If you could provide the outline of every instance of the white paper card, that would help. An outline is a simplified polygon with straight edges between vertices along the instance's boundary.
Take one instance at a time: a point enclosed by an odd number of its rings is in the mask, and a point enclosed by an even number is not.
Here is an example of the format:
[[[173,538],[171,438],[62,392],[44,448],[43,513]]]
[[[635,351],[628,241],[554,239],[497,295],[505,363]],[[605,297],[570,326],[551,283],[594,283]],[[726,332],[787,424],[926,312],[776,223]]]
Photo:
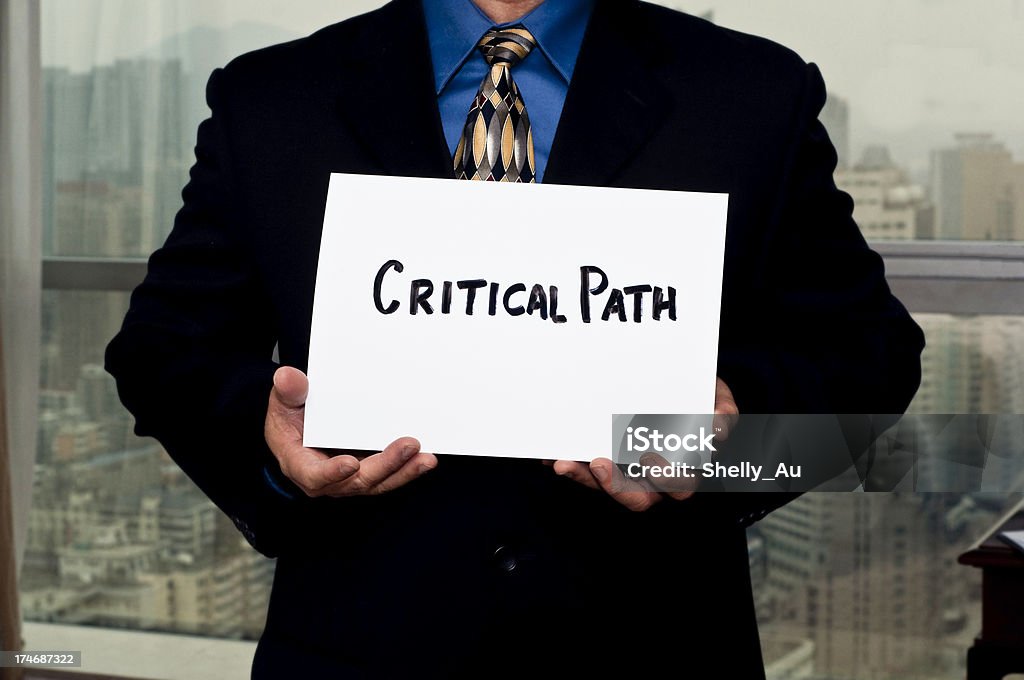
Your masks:
[[[331,179],[321,246],[309,352],[310,389],[305,412],[305,446],[378,451],[400,436],[416,436],[426,452],[503,457],[588,460],[609,455],[613,413],[713,413],[728,195],[548,185],[526,185],[335,174]],[[585,324],[583,299],[589,304],[591,321]],[[471,293],[475,297],[471,316],[466,308]],[[425,302],[411,305],[414,293]]]

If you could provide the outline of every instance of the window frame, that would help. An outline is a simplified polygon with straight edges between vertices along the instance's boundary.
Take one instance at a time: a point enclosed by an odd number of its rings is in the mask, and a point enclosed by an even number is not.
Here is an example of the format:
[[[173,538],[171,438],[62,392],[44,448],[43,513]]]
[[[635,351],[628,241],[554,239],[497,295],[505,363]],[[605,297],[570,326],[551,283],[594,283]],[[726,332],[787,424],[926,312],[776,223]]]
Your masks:
[[[934,313],[960,315],[1024,315],[1024,243],[963,241],[874,241],[869,245],[884,258],[888,282],[894,293],[912,313]],[[46,290],[129,292],[143,280],[146,271],[147,258],[45,257],[42,263],[42,288]]]

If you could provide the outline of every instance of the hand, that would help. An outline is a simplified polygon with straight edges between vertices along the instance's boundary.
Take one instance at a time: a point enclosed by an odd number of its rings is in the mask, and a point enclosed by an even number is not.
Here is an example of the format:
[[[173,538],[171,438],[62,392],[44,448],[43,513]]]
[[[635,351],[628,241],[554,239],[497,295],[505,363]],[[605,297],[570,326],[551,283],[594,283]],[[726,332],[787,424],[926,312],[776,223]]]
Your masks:
[[[329,456],[321,451],[303,447],[304,407],[308,389],[308,380],[305,374],[294,368],[281,366],[274,375],[274,386],[270,395],[265,426],[265,439],[277,459],[283,474],[311,497],[325,496],[338,497],[381,494],[399,488],[437,467],[438,459],[433,454],[421,453],[419,441],[408,437],[396,440],[380,453],[363,457],[348,455]]]
[[[721,378],[717,378],[716,387],[715,407],[713,423],[716,441],[725,443],[728,439],[731,431],[739,420],[739,411],[732,392],[728,386]]]
[[[552,466],[555,472],[595,490],[602,490],[626,507],[637,512],[645,511],[666,497],[680,501],[690,498],[696,490],[697,478],[658,478],[656,488],[649,479],[628,479],[612,461],[606,458],[597,458],[588,465],[580,462],[568,461],[555,461]],[[727,440],[739,417],[739,411],[730,388],[719,377],[716,384],[715,415],[713,423],[716,441],[721,442]],[[666,466],[667,462],[658,454],[647,454],[640,459],[641,465]]]

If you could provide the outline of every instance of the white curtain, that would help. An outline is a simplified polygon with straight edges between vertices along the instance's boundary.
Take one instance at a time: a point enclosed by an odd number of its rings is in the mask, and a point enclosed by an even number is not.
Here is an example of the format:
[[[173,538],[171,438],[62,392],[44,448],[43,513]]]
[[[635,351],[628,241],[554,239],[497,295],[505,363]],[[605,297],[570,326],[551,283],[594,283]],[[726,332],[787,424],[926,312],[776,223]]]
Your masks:
[[[38,0],[0,0],[0,329],[2,333],[4,388],[6,394],[7,448],[10,455],[11,501],[14,525],[14,549],[16,569],[20,570],[26,535],[37,433],[41,276],[41,161],[40,157],[41,111],[39,28]]]
[[[128,304],[128,293],[104,275],[106,258],[144,258],[162,243],[173,222],[192,161],[197,124],[208,114],[203,95],[209,73],[243,52],[304,35],[380,4],[384,0],[348,0],[343,3],[297,0],[0,0],[0,139],[3,145],[0,173],[0,317],[4,354],[7,431],[12,492],[0,491],[0,506],[13,505],[14,540],[0,536],[0,570],[6,559],[21,576],[22,614],[27,620],[59,620],[61,613],[48,610],[45,594],[60,586],[43,567],[70,545],[111,539],[142,543],[142,537],[122,531],[103,514],[108,500],[145,492],[191,499],[196,493],[179,474],[167,473],[157,444],[133,436],[131,416],[120,406],[112,380],[103,370],[103,350],[118,329]],[[145,480],[114,464],[83,493],[69,494],[62,485],[38,483],[81,463],[143,453],[146,463]],[[238,567],[252,585],[229,634],[251,637],[258,633],[272,573],[247,562]],[[69,283],[64,273],[88,267],[95,289],[41,290],[41,263],[49,257],[48,280]],[[146,610],[135,621],[158,620],[179,632],[204,631],[207,622],[199,617]],[[28,522],[31,510],[73,518],[56,530],[46,522]],[[194,544],[207,551],[207,539],[218,536],[215,523],[205,523]],[[19,602],[0,592],[0,615]],[[89,497],[89,512],[77,512],[78,505]],[[100,260],[70,263],[62,258]]]

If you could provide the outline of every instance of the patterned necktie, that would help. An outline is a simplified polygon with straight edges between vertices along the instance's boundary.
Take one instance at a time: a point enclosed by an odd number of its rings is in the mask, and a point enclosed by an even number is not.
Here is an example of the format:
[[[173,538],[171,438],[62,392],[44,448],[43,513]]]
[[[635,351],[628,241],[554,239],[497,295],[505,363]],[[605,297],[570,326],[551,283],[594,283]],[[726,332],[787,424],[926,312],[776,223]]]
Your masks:
[[[492,29],[479,41],[478,46],[490,68],[471,107],[463,133],[454,156],[455,175],[459,179],[530,183],[535,182],[535,160],[531,126],[525,104],[511,73],[512,68],[526,58],[536,46],[535,38],[522,25],[504,29]]]

